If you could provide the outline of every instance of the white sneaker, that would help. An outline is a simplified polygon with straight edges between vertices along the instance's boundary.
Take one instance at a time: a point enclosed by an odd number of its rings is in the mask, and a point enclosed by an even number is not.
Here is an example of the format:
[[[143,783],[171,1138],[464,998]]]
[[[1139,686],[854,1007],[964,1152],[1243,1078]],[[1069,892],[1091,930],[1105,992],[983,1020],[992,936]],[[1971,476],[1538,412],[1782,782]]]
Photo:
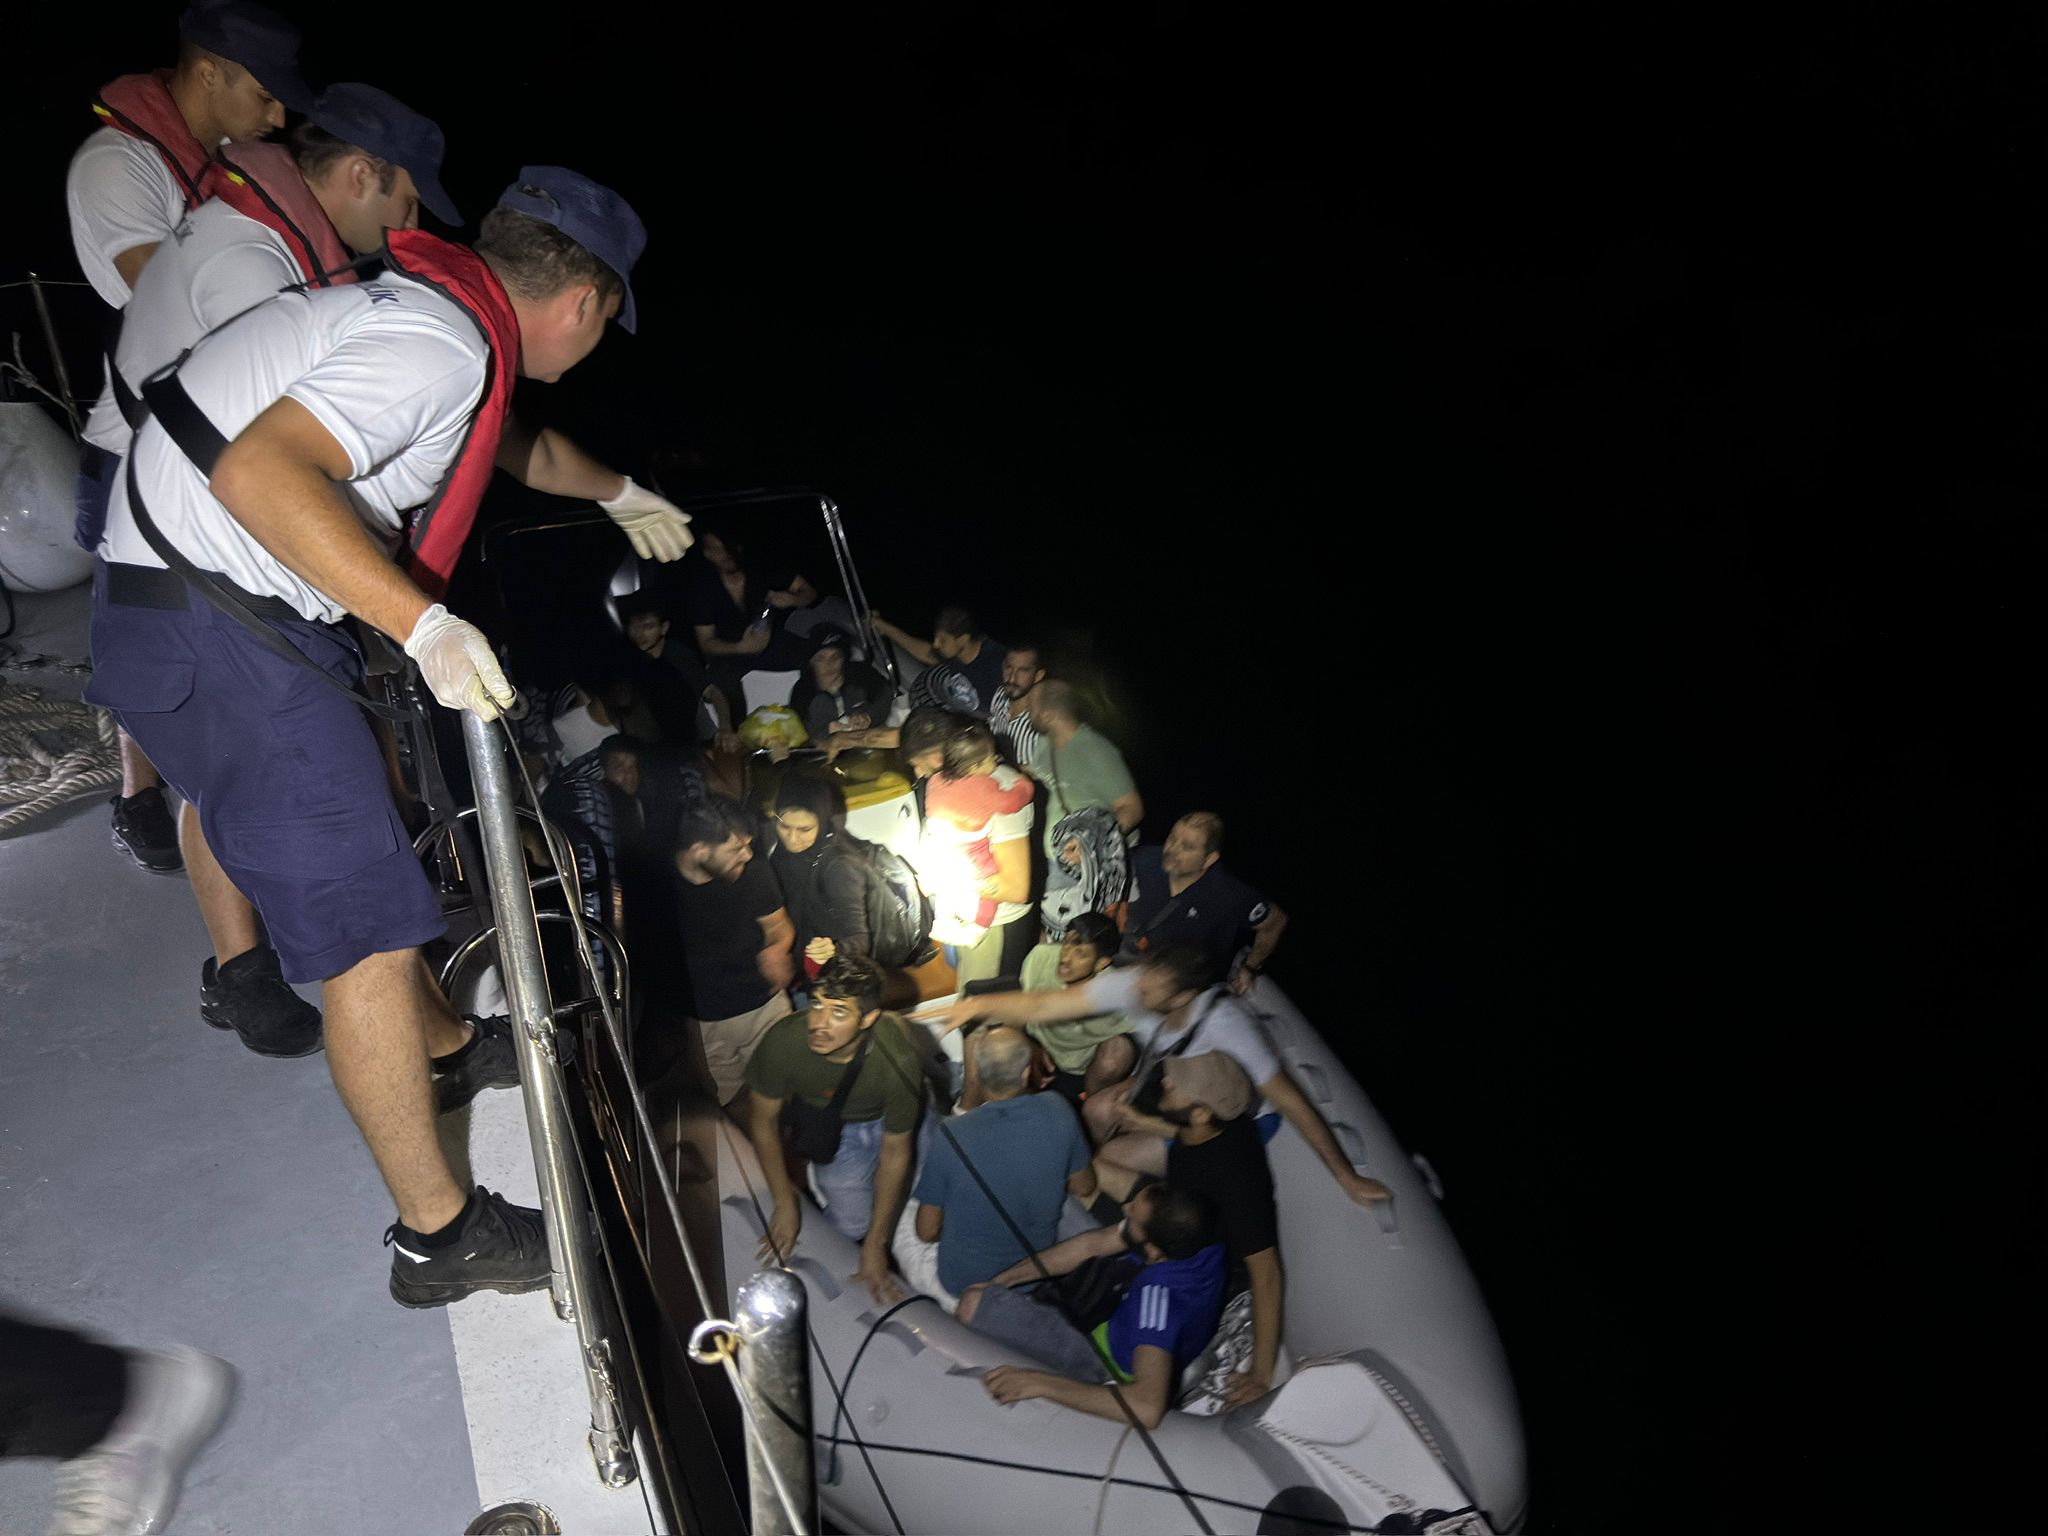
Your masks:
[[[168,1351],[128,1351],[129,1379],[125,1405],[105,1439],[58,1468],[55,1508],[48,1536],[154,1536],[164,1530],[175,1506],[185,1471],[225,1418],[237,1375],[228,1362],[181,1345]]]

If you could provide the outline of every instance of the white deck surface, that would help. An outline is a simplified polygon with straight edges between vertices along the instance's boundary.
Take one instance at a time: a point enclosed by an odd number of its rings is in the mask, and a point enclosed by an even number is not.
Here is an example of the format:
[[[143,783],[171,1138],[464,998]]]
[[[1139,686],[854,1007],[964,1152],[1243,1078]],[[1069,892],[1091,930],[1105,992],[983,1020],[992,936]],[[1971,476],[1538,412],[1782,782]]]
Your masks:
[[[103,798],[68,807],[0,841],[0,1305],[125,1345],[191,1344],[230,1359],[242,1374],[228,1426],[194,1466],[172,1530],[260,1535],[297,1529],[456,1534],[486,1505],[518,1497],[551,1507],[571,1536],[608,1536],[651,1529],[638,1486],[611,1492],[598,1483],[585,1442],[588,1418],[573,1327],[556,1319],[546,1294],[473,1297],[447,1310],[404,1311],[387,1296],[389,1199],[317,1055],[290,1062],[259,1058],[198,1018],[198,973],[208,946],[184,876],[148,875],[112,848]],[[536,1191],[517,1092],[501,1091],[445,1122],[483,1183],[531,1204]],[[85,652],[87,591],[22,597],[13,647],[75,659]],[[37,1532],[46,1519],[54,1462],[0,1460],[0,1533]],[[83,680],[62,672],[9,670],[6,678],[72,697]]]

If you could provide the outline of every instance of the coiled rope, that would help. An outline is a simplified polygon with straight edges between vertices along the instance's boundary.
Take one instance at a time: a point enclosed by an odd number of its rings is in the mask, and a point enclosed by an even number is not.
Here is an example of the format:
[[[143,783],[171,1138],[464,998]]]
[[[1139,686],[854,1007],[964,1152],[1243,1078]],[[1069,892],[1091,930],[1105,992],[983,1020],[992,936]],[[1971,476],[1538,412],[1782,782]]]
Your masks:
[[[43,698],[39,689],[0,681],[0,808],[0,833],[10,832],[40,815],[79,798],[117,787],[122,782],[116,729],[111,714],[87,704]]]

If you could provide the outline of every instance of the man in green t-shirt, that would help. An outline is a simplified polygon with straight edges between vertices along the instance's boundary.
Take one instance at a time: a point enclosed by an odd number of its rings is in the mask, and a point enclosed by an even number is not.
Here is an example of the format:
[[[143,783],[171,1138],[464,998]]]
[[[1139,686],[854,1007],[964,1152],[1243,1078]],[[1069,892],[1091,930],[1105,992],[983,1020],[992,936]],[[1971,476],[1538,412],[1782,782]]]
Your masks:
[[[773,1196],[773,1213],[760,1256],[786,1258],[798,1240],[803,1208],[782,1154],[781,1122],[790,1099],[799,1097],[816,1108],[828,1105],[867,1037],[871,1041],[842,1105],[839,1147],[831,1161],[811,1163],[812,1182],[833,1225],[862,1246],[856,1280],[867,1285],[878,1304],[892,1302],[902,1295],[889,1270],[890,1242],[913,1177],[918,1129],[925,1112],[920,1062],[902,1019],[881,1012],[882,971],[868,958],[848,952],[834,956],[813,983],[810,1009],[785,1016],[762,1036],[745,1070],[750,1093],[749,1135]]]
[[[1032,718],[1044,733],[1026,770],[1047,790],[1044,845],[1048,858],[1056,858],[1054,833],[1061,819],[1092,805],[1109,806],[1128,839],[1134,839],[1144,811],[1143,802],[1119,750],[1106,736],[1080,720],[1075,688],[1059,679],[1049,679],[1038,687]]]

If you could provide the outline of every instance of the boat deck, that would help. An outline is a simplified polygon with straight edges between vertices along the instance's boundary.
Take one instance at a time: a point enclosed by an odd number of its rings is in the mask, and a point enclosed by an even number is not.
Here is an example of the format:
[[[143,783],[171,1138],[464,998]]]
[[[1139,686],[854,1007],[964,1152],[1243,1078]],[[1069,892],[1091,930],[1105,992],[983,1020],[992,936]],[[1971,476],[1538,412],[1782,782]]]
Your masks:
[[[197,984],[208,943],[183,875],[147,874],[110,846],[106,804],[90,797],[0,840],[0,1306],[128,1345],[192,1344],[234,1362],[241,1378],[230,1421],[190,1473],[173,1531],[255,1533],[310,1528],[458,1533],[483,1509],[510,1499],[538,1500],[577,1536],[656,1530],[637,1485],[613,1492],[599,1484],[584,1440],[589,1422],[573,1327],[556,1319],[547,1294],[474,1297],[449,1309],[409,1313],[387,1296],[389,1199],[318,1055],[288,1062],[257,1057],[199,1020]],[[455,1163],[518,1201],[538,1203],[519,1094],[496,1091],[442,1122]],[[15,648],[73,660],[86,655],[87,589],[19,597]],[[54,1462],[0,1460],[0,1532],[40,1530],[48,1510]],[[54,696],[77,696],[80,674],[13,668],[6,677]]]

